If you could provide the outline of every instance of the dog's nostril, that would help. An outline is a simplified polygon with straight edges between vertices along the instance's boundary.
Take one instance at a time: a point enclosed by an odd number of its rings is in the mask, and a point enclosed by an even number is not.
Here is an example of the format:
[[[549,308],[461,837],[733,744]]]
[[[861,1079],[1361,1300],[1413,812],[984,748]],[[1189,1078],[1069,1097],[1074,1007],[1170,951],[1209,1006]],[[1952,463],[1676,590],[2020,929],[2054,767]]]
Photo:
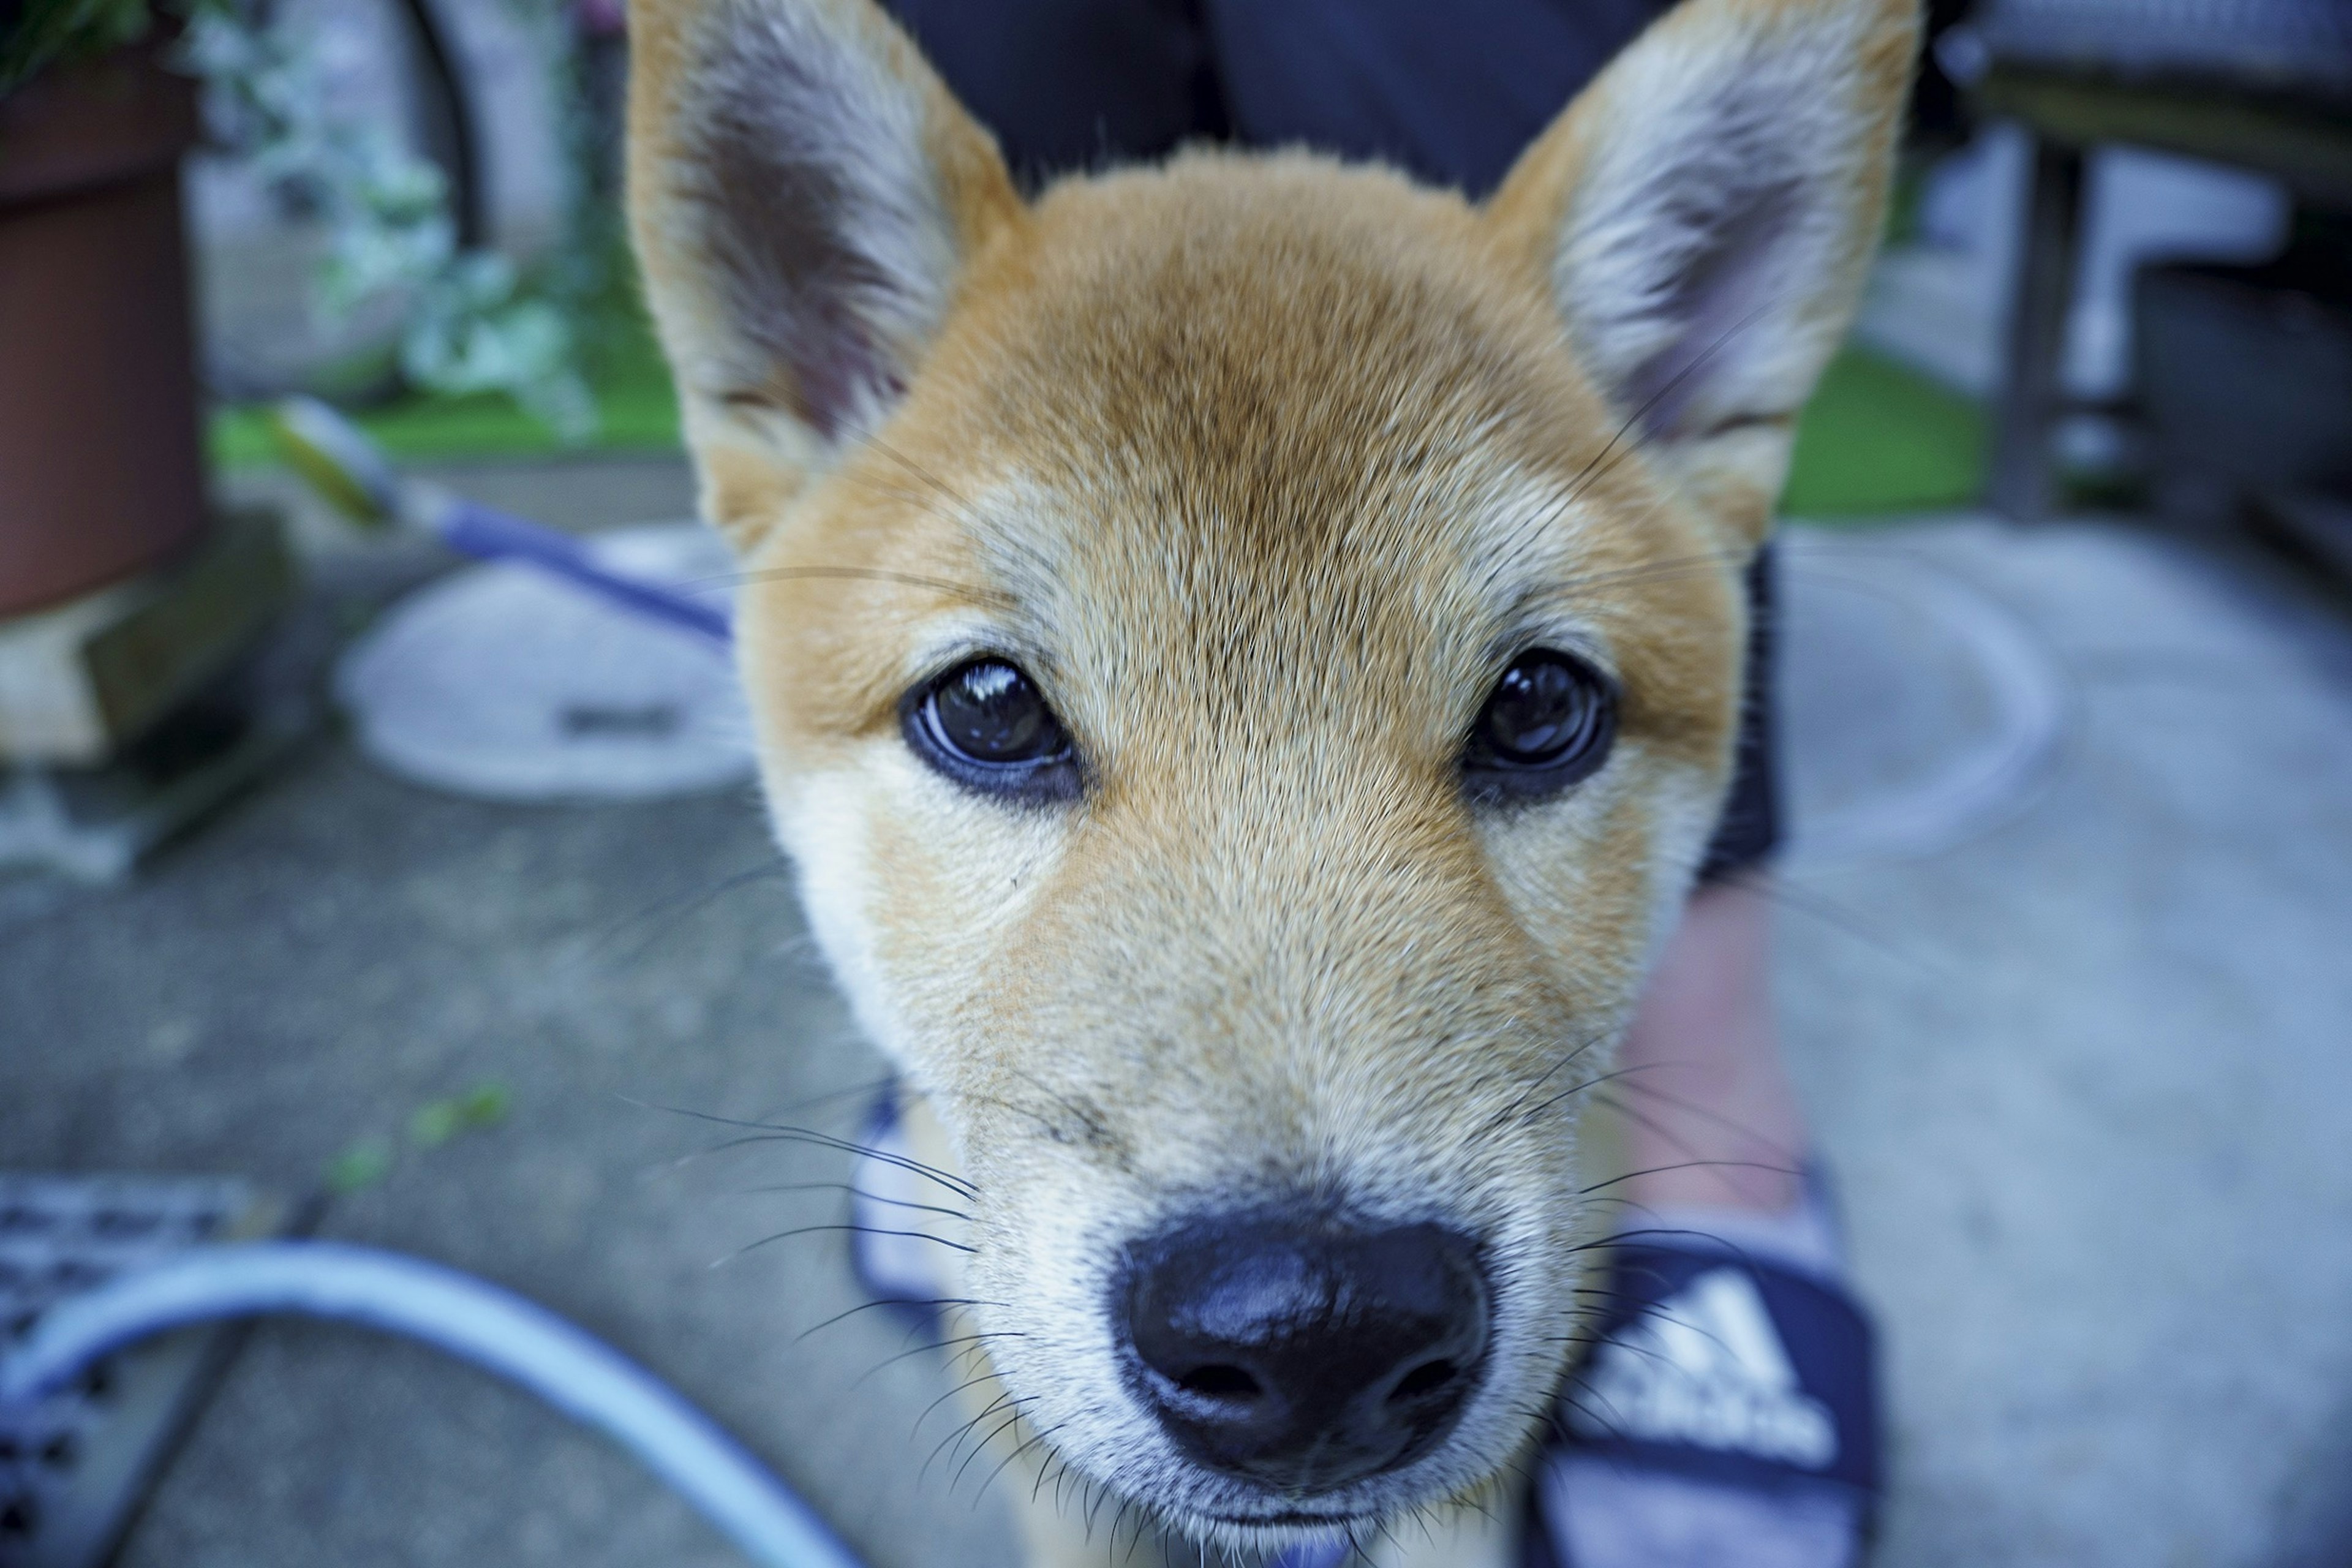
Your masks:
[[[1456,1378],[1459,1370],[1451,1359],[1436,1358],[1412,1369],[1391,1389],[1386,1399],[1391,1404],[1408,1402],[1441,1389]]]
[[[1244,1368],[1227,1364],[1213,1364],[1195,1368],[1176,1380],[1178,1386],[1191,1393],[1221,1399],[1244,1399],[1259,1395],[1264,1390],[1257,1379]]]

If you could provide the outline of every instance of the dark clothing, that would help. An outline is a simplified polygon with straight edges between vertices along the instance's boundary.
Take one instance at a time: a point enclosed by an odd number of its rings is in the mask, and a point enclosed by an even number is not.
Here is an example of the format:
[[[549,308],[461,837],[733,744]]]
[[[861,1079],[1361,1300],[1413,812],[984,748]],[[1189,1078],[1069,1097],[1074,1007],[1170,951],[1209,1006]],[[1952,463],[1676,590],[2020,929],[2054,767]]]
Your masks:
[[[1747,579],[1750,607],[1750,626],[1734,781],[1700,871],[1701,881],[1720,881],[1756,872],[1780,843],[1780,825],[1773,708],[1778,604],[1777,553],[1769,542],[1750,564]]]
[[[1303,144],[1352,158],[1379,159],[1477,198],[1495,188],[1520,152],[1605,63],[1665,6],[1655,0],[885,0],[965,104],[994,132],[1016,174],[1029,186],[1072,169],[1160,156],[1189,139],[1233,140],[1253,146]],[[1753,869],[1779,839],[1771,726],[1772,565],[1769,550],[1754,563],[1748,580],[1754,612],[1736,782],[1701,876],[1713,880]]]
[[[1482,197],[1497,184],[1520,153],[1618,50],[1665,6],[1649,0],[1203,0],[1233,125],[1242,140],[1256,147],[1301,143],[1357,158],[1381,158],[1427,181]]]
[[[885,0],[967,106],[996,133],[1013,169],[1030,184],[1070,170],[1160,156],[1189,139],[1234,140],[1259,147],[1302,144],[1360,159],[1379,158],[1477,197],[1491,190],[1524,147],[1608,59],[1664,6],[1651,0]]]
[[[1187,139],[1228,139],[1219,69],[1196,5],[1186,0],[884,0],[965,106],[994,132],[1016,176],[1032,188],[1058,173],[1161,156]]]

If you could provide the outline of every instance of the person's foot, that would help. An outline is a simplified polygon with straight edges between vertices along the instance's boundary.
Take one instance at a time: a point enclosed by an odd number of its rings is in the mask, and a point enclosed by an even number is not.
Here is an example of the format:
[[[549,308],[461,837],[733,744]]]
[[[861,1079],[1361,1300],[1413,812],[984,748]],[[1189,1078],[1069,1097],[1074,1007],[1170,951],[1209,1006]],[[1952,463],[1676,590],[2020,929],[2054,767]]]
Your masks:
[[[1822,1199],[1813,1195],[1780,1215],[1734,1208],[1656,1210],[1623,1232],[1613,1250],[1598,1341],[1559,1395],[1556,1433],[1538,1463],[1525,1555],[1528,1568],[1848,1568],[1861,1558],[1878,1485],[1879,1428],[1870,1323],[1843,1284],[1839,1245]]]
[[[1627,1035],[1612,1091],[1625,1173],[1610,1190],[1628,1205],[1596,1307],[1594,1343],[1559,1395],[1555,1435],[1541,1455],[1525,1538],[1528,1568],[1849,1568],[1862,1555],[1878,1479],[1879,1442],[1870,1325],[1845,1284],[1843,1251],[1826,1199],[1802,1172],[1811,1137],[1780,1053],[1770,998],[1769,901],[1754,888],[1717,885],[1695,893]]]

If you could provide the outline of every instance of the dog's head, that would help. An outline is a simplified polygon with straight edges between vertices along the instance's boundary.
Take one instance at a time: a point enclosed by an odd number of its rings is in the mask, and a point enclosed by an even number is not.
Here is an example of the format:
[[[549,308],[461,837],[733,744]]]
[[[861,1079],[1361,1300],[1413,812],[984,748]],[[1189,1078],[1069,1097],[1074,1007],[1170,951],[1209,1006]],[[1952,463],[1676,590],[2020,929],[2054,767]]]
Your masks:
[[[1318,156],[1197,154],[1017,195],[990,140],[866,0],[640,0],[630,155],[635,234],[712,519],[743,554],[740,643],[772,813],[822,943],[864,1026],[937,1110],[975,1194],[969,1285],[1014,1408],[1076,1470],[1192,1528],[1255,1533],[1376,1517],[1478,1487],[1522,1447],[1576,1337],[1583,1226],[1571,1114],[1608,1055],[1692,878],[1727,785],[1740,687],[1744,564],[1768,525],[1799,410],[1848,320],[1882,206],[1891,141],[1915,41],[1911,0],[1692,0],[1631,46],[1482,205]]]

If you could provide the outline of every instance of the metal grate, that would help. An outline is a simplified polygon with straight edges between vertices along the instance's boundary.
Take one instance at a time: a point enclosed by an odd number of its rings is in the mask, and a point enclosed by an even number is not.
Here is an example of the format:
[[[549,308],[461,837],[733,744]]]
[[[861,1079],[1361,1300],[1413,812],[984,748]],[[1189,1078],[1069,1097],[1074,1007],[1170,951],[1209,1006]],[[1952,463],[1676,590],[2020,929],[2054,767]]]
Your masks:
[[[93,1568],[110,1555],[171,1446],[194,1415],[227,1349],[226,1331],[215,1329],[165,1335],[103,1363],[69,1391],[28,1405],[0,1405],[0,1568]],[[121,1272],[202,1242],[256,1237],[278,1229],[283,1209],[242,1181],[228,1178],[66,1177],[0,1173],[0,1334],[21,1337],[51,1302],[96,1287]]]

